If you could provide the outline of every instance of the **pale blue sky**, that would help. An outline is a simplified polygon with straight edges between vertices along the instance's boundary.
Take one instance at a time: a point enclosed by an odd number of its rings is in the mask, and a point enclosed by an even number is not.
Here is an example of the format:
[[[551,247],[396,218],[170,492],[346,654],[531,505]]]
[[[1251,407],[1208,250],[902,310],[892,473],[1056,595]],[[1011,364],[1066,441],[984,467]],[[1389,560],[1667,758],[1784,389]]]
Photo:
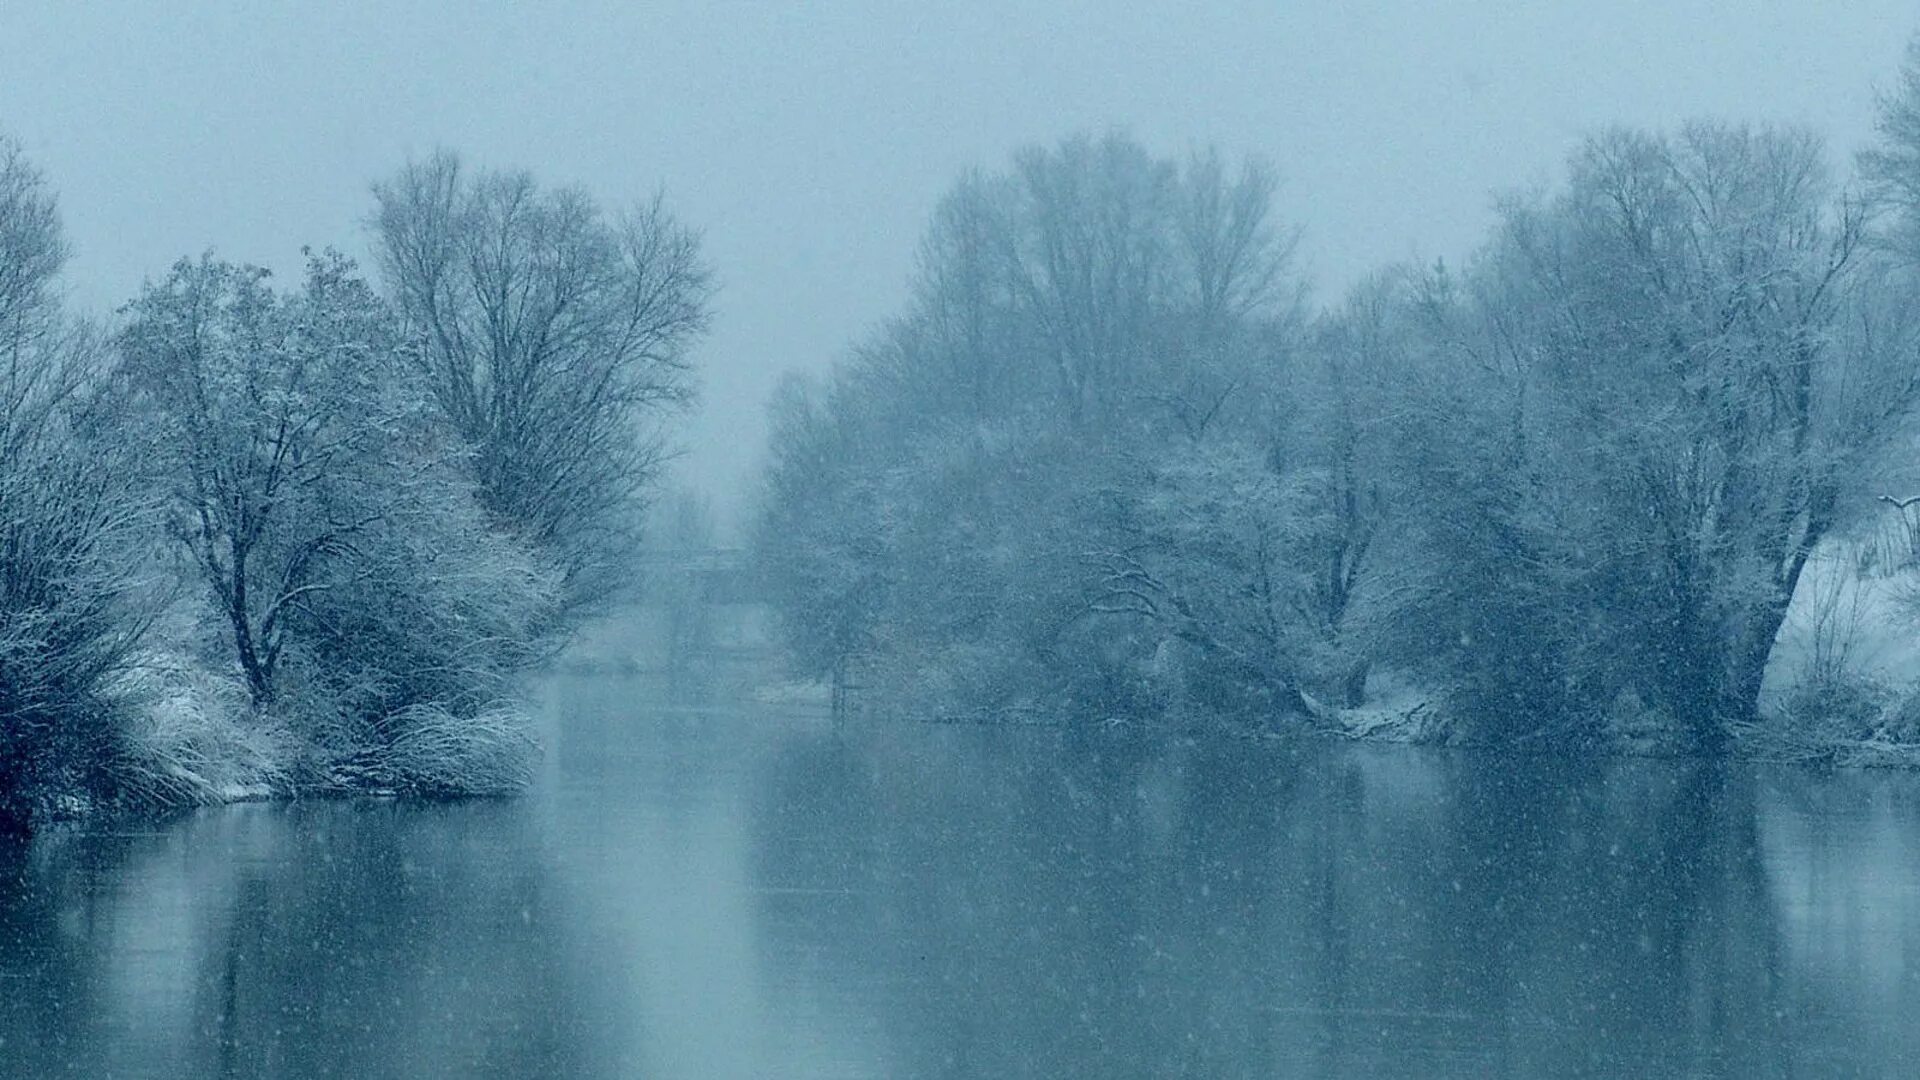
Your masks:
[[[581,183],[611,203],[640,198],[662,184],[682,217],[703,228],[722,281],[714,332],[700,352],[706,401],[684,429],[686,476],[737,504],[760,449],[760,402],[782,369],[819,369],[900,302],[915,240],[934,201],[964,167],[1002,164],[1014,147],[1084,129],[1123,128],[1163,152],[1203,143],[1270,157],[1285,176],[1282,213],[1305,227],[1304,262],[1322,300],[1370,268],[1398,258],[1464,255],[1487,225],[1490,191],[1549,180],[1581,134],[1614,121],[1663,127],[1693,116],[1798,122],[1826,132],[1840,159],[1871,134],[1873,87],[1891,82],[1920,7],[1882,0],[1719,3],[1268,2],[1166,3],[853,2],[775,3],[88,3],[0,0],[0,121],[57,183],[76,256],[68,274],[75,301],[100,310],[122,301],[176,257],[203,250],[289,269],[303,243],[361,251],[368,181],[442,144],[485,164],[529,166],[547,180]]]

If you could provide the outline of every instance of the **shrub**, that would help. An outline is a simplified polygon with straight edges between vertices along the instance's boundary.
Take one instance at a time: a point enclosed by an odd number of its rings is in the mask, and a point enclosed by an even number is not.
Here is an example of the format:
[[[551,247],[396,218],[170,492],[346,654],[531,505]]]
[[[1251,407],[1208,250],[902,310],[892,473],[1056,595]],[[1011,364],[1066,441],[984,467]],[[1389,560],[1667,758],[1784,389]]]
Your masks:
[[[1779,703],[1780,720],[1801,735],[1829,739],[1856,740],[1870,738],[1881,728],[1883,716],[1896,695],[1888,688],[1865,676],[1849,674],[1830,674],[1825,676],[1803,679],[1785,691]]]
[[[292,768],[301,755],[297,739],[284,726],[251,714],[246,687],[237,679],[219,676],[184,658],[150,654],[120,677],[115,689],[125,703],[109,768],[115,793],[123,802],[146,806],[172,807],[209,804],[282,793],[292,786]]]
[[[1875,736],[1880,739],[1892,742],[1920,744],[1920,689],[1911,689],[1899,697],[1882,715]]]
[[[428,795],[501,795],[514,793],[532,782],[539,747],[526,713],[508,704],[496,703],[471,713],[458,713],[438,704],[415,704],[390,715],[376,725],[376,734],[385,741],[375,749],[366,776],[372,781],[404,793]]]

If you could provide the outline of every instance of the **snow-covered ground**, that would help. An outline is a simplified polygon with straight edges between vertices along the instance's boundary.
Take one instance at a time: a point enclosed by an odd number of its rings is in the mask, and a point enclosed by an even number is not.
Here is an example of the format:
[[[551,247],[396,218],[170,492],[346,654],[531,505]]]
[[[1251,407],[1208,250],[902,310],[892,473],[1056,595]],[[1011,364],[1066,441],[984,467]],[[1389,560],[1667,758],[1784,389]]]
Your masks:
[[[1772,699],[1799,682],[1827,670],[1866,677],[1896,692],[1908,691],[1920,678],[1920,568],[1888,569],[1902,555],[1899,531],[1888,527],[1863,538],[1845,537],[1823,543],[1807,566],[1781,632],[1767,676],[1765,689]]]

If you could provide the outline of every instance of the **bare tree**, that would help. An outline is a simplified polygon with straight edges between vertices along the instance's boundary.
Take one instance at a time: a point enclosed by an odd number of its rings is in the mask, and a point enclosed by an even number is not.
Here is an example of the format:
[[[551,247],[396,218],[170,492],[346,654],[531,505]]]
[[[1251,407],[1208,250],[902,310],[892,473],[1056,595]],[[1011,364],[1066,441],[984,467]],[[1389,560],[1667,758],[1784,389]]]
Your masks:
[[[1877,123],[1878,141],[1860,155],[1861,170],[1877,203],[1892,212],[1892,219],[1881,237],[1909,262],[1920,261],[1920,34],[1909,40],[1896,88],[1880,96]]]
[[[59,363],[60,350],[44,348],[63,328],[52,284],[69,253],[60,226],[56,201],[38,170],[27,161],[17,144],[0,137],[0,462],[22,450],[21,442],[42,428],[48,412],[67,399],[75,384],[71,366]]]
[[[140,602],[142,537],[151,523],[151,505],[111,453],[87,444],[85,430],[101,367],[97,336],[62,317],[53,285],[66,254],[55,201],[43,178],[11,143],[0,139],[0,825],[25,821],[50,792],[88,792],[112,753],[118,707],[112,681],[131,664],[151,607]]]
[[[555,560],[564,575],[570,607],[602,599],[620,583],[645,495],[665,457],[660,422],[693,396],[687,351],[707,326],[710,279],[696,234],[672,218],[659,198],[612,219],[578,189],[543,189],[525,172],[468,171],[452,153],[439,153],[376,185],[376,243],[386,286],[410,334],[418,340],[417,358],[438,407],[475,450],[475,466],[485,505],[498,522]]]
[[[1404,567],[1391,567],[1400,581],[1386,588],[1390,524],[1397,495],[1390,444],[1396,433],[1394,388],[1410,353],[1411,329],[1406,325],[1407,283],[1404,273],[1382,273],[1354,287],[1342,308],[1323,320],[1304,354],[1288,425],[1275,450],[1307,493],[1303,540],[1291,553],[1315,566],[1299,601],[1310,623],[1317,628],[1338,675],[1331,686],[1339,703],[1350,708],[1363,704],[1367,683],[1386,623],[1396,617],[1394,601],[1407,595]]]

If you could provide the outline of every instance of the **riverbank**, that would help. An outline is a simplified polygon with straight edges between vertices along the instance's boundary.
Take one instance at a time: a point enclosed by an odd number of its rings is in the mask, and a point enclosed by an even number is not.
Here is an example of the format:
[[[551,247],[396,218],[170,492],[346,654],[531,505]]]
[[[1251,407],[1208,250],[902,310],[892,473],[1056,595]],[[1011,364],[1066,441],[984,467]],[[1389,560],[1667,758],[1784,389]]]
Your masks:
[[[40,778],[25,803],[6,814],[10,831],[31,831],[49,823],[99,816],[152,815],[198,806],[309,798],[421,796],[495,796],[516,793],[532,781],[541,750],[530,718],[518,703],[504,700],[459,715],[441,706],[420,703],[376,720],[332,715],[317,702],[285,701],[278,708],[253,705],[240,678],[218,674],[180,657],[154,651],[132,665],[115,681],[103,706],[112,723],[102,723],[104,749],[97,755],[72,755],[87,765]]]
[[[1567,726],[1558,742],[1543,736],[1504,743],[1474,737],[1434,698],[1403,692],[1372,705],[1338,709],[1308,698],[1315,715],[1259,728],[1212,719],[1109,717],[1085,722],[1087,726],[1108,729],[1199,726],[1245,735],[1278,738],[1308,737],[1375,745],[1440,746],[1497,751],[1554,749],[1608,757],[1660,759],[1697,757],[1681,727],[1645,711]],[[1727,760],[1811,766],[1920,770],[1920,742],[1884,737],[1847,737],[1777,716],[1759,723],[1733,725],[1728,729]],[[1074,723],[1034,707],[933,714],[855,706],[852,714],[870,719],[883,714],[919,723],[1000,726],[1068,726]],[[826,682],[788,679],[764,681],[753,688],[751,698],[763,704],[830,709],[833,691]]]
[[[658,680],[561,674],[532,696],[549,749],[538,785],[511,800],[301,800],[57,829],[31,845],[0,841],[0,1072],[25,1076],[241,1074],[619,1076],[1133,1075],[1386,1075],[1782,1075],[1813,1060],[1834,1074],[1893,1075],[1920,1050],[1920,992],[1901,953],[1920,944],[1920,775],[1879,771],[1731,767],[1630,759],[1579,761],[1319,741],[1091,736],[1031,728],[819,722],[817,711],[737,705],[687,710]]]
[[[1762,723],[1734,724],[1728,728],[1728,759],[1785,765],[1832,765],[1846,769],[1920,769],[1920,744],[1884,738],[1851,738],[1798,730],[1776,718]],[[1374,709],[1342,709],[1314,730],[1332,738],[1406,746],[1475,746],[1475,740],[1458,739],[1444,712],[1424,700],[1405,707],[1378,707]],[[1648,716],[1637,724],[1606,724],[1580,737],[1582,751],[1625,757],[1693,757],[1683,732]]]
[[[42,821],[107,812],[154,813],[180,808],[238,802],[313,798],[512,794],[530,782],[541,751],[529,720],[515,703],[503,702],[468,718],[420,707],[381,725],[315,727],[251,707],[243,683],[179,658],[155,652],[114,688],[124,717],[95,796],[79,777],[55,789],[35,809]],[[782,677],[761,608],[732,604],[707,613],[705,637],[677,662],[666,629],[673,621],[663,610],[632,608],[588,625],[547,667],[557,674],[645,681],[663,687],[697,687],[766,707],[824,712],[833,706],[827,683]],[[1856,714],[1843,726],[1817,717],[1822,701],[1809,692],[1796,703],[1797,717],[1735,727],[1730,733],[1729,758],[1810,766],[1920,769],[1920,743],[1870,734],[1853,738],[1835,732],[1846,726],[1870,733],[1877,721]],[[1470,737],[1439,700],[1410,686],[1375,687],[1380,701],[1362,708],[1339,709],[1317,703],[1313,719],[1270,726],[1255,733],[1286,738],[1304,736],[1383,745],[1491,746]],[[1625,709],[1618,715],[1587,723],[1565,741],[1583,753],[1632,758],[1688,757],[1678,726],[1643,711]],[[1034,726],[1060,725],[1060,712],[1038,708],[929,715],[876,706],[870,701],[856,712],[946,723]],[[1207,717],[1153,721],[1112,716],[1087,721],[1098,727],[1198,726],[1248,735],[1250,728]],[[1846,707],[1855,714],[1871,704],[1891,717],[1898,712],[1893,697],[1852,697]]]

